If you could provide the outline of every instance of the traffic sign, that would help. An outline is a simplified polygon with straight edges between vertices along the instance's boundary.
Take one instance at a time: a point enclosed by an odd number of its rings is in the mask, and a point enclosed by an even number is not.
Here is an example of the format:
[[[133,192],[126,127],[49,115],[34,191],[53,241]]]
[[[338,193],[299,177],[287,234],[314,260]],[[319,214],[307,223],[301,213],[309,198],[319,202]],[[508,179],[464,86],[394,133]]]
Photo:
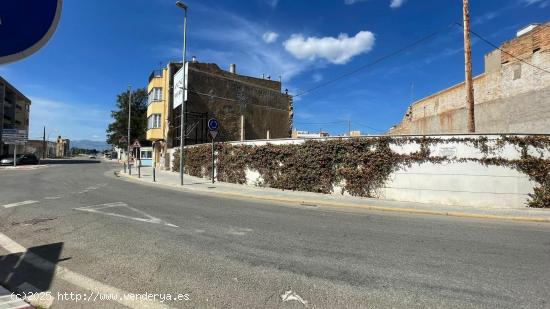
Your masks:
[[[217,119],[213,118],[211,118],[208,122],[208,127],[210,131],[217,131],[219,127],[219,123]]]
[[[215,139],[218,134],[218,131],[216,130],[210,130],[209,132],[213,140],[214,139]]]
[[[133,144],[132,145],[133,148],[141,148],[141,146],[138,140],[135,140]]]
[[[126,143],[126,137],[123,136],[119,138],[119,143]]]
[[[63,0],[1,0],[0,5],[0,36],[3,42],[9,42],[9,44],[0,44],[0,64],[12,62],[28,57],[43,47],[53,35],[58,25],[61,15]]]

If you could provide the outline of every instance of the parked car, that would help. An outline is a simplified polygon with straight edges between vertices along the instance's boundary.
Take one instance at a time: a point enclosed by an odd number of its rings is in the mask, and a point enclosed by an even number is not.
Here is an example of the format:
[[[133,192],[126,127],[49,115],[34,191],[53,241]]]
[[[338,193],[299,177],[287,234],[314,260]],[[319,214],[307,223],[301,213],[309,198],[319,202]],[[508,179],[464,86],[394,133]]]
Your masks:
[[[33,154],[19,154],[21,155],[16,155],[16,165],[35,165],[39,163],[39,159]],[[0,165],[6,166],[13,165],[14,160],[13,156],[4,156],[0,161]]]

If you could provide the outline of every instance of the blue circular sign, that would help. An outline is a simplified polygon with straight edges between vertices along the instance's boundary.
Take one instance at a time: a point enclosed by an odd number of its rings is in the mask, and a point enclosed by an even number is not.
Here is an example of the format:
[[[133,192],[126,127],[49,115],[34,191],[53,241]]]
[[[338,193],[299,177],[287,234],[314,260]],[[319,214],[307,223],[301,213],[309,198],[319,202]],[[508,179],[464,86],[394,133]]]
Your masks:
[[[0,64],[8,63],[22,59],[31,55],[36,52],[46,44],[53,35],[56,29],[60,19],[63,0],[0,0],[0,42],[4,42],[0,46]]]
[[[219,126],[219,123],[217,119],[213,118],[208,121],[208,126],[209,130],[214,131],[218,130]]]

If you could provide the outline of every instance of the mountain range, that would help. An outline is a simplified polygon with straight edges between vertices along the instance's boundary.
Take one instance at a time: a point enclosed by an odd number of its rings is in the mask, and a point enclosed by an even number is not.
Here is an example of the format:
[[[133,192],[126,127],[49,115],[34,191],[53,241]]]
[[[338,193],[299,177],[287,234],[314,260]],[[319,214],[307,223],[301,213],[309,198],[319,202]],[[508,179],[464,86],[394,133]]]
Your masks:
[[[71,140],[70,143],[70,148],[74,147],[84,149],[95,149],[99,151],[108,150],[112,148],[110,145],[103,141],[82,140]]]

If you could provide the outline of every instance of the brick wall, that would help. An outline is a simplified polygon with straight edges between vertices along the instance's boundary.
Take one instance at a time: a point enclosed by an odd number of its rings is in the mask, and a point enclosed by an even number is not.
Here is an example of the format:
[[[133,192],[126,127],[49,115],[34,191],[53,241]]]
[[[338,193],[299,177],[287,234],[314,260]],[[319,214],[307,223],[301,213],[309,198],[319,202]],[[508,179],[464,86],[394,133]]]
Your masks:
[[[208,113],[208,117],[217,118],[220,122],[219,141],[234,141],[240,139],[241,123],[241,115],[244,115],[245,123],[245,139],[265,139],[269,130],[271,138],[281,138],[290,137],[290,97],[280,92],[281,86],[279,82],[234,74],[220,70],[215,64],[201,64],[195,63],[190,66],[189,81],[189,95],[187,110],[191,112]]]
[[[487,55],[486,60],[491,62],[485,67],[491,69],[474,79],[474,95],[476,107],[476,131],[482,133],[550,133],[550,97],[550,74],[518,60],[505,53],[510,53],[526,62],[550,71],[550,24],[540,26],[532,31],[502,45],[503,52],[493,52]],[[408,110],[402,122],[391,130],[389,134],[419,134],[462,133],[467,132],[467,125],[464,84],[461,83],[416,102]],[[495,61],[495,57],[500,56],[500,67]],[[516,117],[517,113],[521,113],[522,117]],[[510,125],[511,120],[515,125]]]

